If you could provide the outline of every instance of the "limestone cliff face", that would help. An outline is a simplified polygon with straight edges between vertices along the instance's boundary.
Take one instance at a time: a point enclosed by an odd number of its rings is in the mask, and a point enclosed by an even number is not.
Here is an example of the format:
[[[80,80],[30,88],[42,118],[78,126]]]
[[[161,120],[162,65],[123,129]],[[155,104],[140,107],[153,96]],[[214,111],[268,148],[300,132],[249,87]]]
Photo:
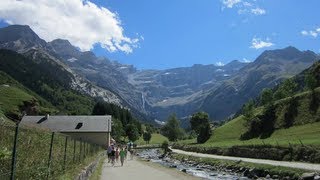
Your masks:
[[[88,94],[89,96],[101,98],[108,102],[113,103],[120,105],[122,100],[115,94],[109,90],[97,86],[89,81],[84,77],[80,74],[75,71],[63,61],[61,57],[58,53],[53,47],[51,43],[48,43],[41,39],[37,34],[33,32],[31,28],[27,26],[13,25],[0,29],[0,49],[7,49],[15,51],[35,62],[35,63],[42,64],[44,68],[51,68],[49,69],[42,69],[42,71],[53,71],[60,72],[60,74],[52,75],[55,80],[59,81],[60,77],[65,77],[63,81],[65,87],[70,87],[82,93]],[[81,54],[79,50],[63,49],[66,51],[73,51],[67,53]],[[62,49],[66,46],[62,47]]]

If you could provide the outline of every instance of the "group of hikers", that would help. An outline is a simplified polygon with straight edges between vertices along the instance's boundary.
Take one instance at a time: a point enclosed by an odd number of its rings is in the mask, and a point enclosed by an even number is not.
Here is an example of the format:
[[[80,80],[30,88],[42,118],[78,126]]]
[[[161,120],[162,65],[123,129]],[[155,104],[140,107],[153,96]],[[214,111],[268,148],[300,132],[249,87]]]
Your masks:
[[[108,148],[107,150],[108,162],[112,164],[112,166],[115,166],[115,163],[118,163],[120,157],[121,166],[123,166],[125,159],[127,159],[128,150],[130,153],[130,158],[132,161],[134,152],[133,150],[133,146],[132,143],[130,143],[126,146],[122,146],[120,145],[116,146],[115,144],[111,144]]]

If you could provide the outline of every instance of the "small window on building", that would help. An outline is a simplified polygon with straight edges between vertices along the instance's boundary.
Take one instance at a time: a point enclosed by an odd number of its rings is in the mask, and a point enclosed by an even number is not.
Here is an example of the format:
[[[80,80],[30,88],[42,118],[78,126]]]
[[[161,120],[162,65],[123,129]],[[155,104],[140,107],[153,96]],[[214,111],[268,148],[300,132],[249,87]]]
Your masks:
[[[83,123],[78,123],[76,127],[74,128],[76,129],[80,129],[83,125]]]

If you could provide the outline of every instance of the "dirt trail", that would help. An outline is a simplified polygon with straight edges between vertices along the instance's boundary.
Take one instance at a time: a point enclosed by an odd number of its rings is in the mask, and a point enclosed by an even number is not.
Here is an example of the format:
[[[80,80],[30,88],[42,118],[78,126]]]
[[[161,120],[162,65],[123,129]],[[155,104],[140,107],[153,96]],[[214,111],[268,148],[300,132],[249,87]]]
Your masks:
[[[247,162],[260,164],[264,164],[278,166],[294,168],[320,172],[320,164],[305,163],[299,162],[278,161],[273,160],[259,159],[246,158],[227,156],[223,156],[208,154],[197,153],[193,152],[189,152],[176,149],[172,149],[173,152],[181,154],[194,156],[197,157],[211,158],[225,160],[230,160]]]
[[[160,165],[155,163],[142,161],[140,160],[135,159],[126,161],[123,167],[122,167],[118,164],[115,165],[115,167],[112,167],[110,163],[107,163],[107,159],[104,163],[101,178],[101,180],[124,180],[128,179],[133,180],[146,180],[150,179],[155,180],[189,180],[200,179],[190,175],[180,172],[175,169],[171,169],[163,167]]]

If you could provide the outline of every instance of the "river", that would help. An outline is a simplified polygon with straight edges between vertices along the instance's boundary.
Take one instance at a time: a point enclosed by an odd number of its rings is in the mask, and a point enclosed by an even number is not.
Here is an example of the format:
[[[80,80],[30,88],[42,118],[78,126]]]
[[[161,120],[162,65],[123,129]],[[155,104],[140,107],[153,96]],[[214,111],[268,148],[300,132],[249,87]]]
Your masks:
[[[242,176],[244,175],[240,174],[230,171],[219,171],[208,165],[203,165],[195,163],[190,162],[190,163],[185,162],[181,162],[177,160],[171,159],[168,157],[160,158],[161,156],[159,149],[147,149],[149,150],[144,150],[138,153],[139,157],[144,159],[149,160],[152,162],[157,163],[169,168],[174,168],[178,171],[181,171],[192,175],[198,177],[205,179],[212,180],[246,180],[249,178]]]

